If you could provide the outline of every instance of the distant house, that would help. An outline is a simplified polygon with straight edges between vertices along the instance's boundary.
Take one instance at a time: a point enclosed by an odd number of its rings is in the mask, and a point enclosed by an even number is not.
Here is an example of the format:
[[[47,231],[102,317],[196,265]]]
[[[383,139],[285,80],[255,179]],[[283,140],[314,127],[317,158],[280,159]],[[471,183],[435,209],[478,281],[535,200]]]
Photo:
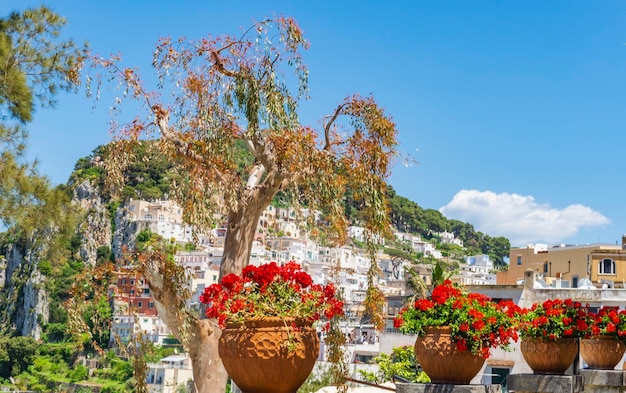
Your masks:
[[[581,279],[587,279],[597,286],[611,288],[615,286],[622,286],[626,278],[626,238],[622,238],[622,245],[606,244],[567,245],[563,244],[552,245],[542,244],[529,245],[525,247],[510,249],[508,270],[497,274],[497,284],[515,284],[523,281],[525,271],[530,270],[537,274],[549,285],[557,285],[565,287],[576,288]]]
[[[214,263],[213,254],[207,251],[189,251],[187,252],[179,251],[173,256],[176,263],[186,268],[189,274],[191,280],[190,284],[191,296],[190,303],[199,303],[199,296],[203,293],[205,288],[218,282],[219,272],[219,264]]]
[[[463,247],[463,241],[457,238],[454,234],[454,233],[449,232],[445,231],[439,233],[441,243],[446,243],[458,245],[458,246]]]
[[[424,256],[431,257],[435,259],[443,259],[442,251],[436,249],[434,245],[425,241],[413,242],[413,248],[416,252],[424,254]]]
[[[481,254],[483,255],[478,255],[465,257],[465,264],[461,265],[460,270],[460,274],[457,280],[460,283],[466,285],[493,285],[497,283],[496,275],[493,271],[494,267],[493,263],[488,255]]]
[[[138,313],[144,315],[155,316],[157,313],[154,303],[148,284],[144,278],[140,276],[122,275],[117,276],[117,283],[109,288],[109,295],[114,303],[114,314],[120,311],[123,313]]]
[[[175,354],[162,359],[157,363],[148,364],[147,380],[148,393],[177,393],[180,386],[186,387],[188,382],[193,380],[193,372],[190,359],[187,354]]]
[[[437,250],[434,245],[426,241],[423,241],[419,235],[414,235],[400,232],[396,232],[395,235],[397,241],[407,243],[405,244],[410,245],[413,250],[418,253],[422,253],[424,256],[431,257],[437,259],[442,259],[443,257],[441,251]]]
[[[113,316],[112,322],[110,342],[112,346],[115,346],[118,340],[122,343],[128,343],[132,336],[136,337],[141,333],[144,340],[152,342],[159,345],[163,344],[165,339],[171,336],[171,331],[159,317],[155,315],[139,315],[117,314]]]
[[[132,216],[133,221],[142,222],[147,224],[151,231],[161,236],[166,239],[174,239],[179,242],[188,242],[192,240],[192,233],[191,228],[183,223],[182,216],[182,209],[170,201],[160,201],[150,202],[142,200],[130,200],[127,204],[127,208]]]
[[[360,242],[366,242],[368,233],[364,227],[356,226],[349,226],[348,229],[348,237],[356,240]],[[373,234],[370,239],[374,244],[385,245],[385,239],[377,234]]]

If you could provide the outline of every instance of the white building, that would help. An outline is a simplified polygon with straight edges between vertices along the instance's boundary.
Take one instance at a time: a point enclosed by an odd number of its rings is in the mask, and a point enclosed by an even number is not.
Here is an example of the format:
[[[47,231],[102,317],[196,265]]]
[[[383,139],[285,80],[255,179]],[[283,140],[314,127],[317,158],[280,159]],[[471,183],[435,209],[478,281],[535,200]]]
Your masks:
[[[395,235],[396,239],[398,242],[407,244],[411,246],[411,248],[415,250],[419,245],[422,241],[421,237],[419,235],[415,235],[402,232],[396,232]]]
[[[271,253],[264,244],[258,241],[254,241],[252,247],[249,262],[249,264],[253,265],[258,266],[265,263],[268,263],[276,260],[271,258]]]
[[[203,293],[205,288],[213,284],[218,282],[220,265],[214,263],[212,252],[204,251],[197,251],[183,252],[179,251],[173,256],[176,263],[186,268],[191,281],[190,286],[191,296],[190,303],[194,304],[198,304],[200,295]]]
[[[489,256],[483,254],[481,255],[469,256],[465,258],[465,262],[467,265],[474,266],[478,269],[482,268],[483,269],[487,269],[487,271],[493,269],[494,265]]]
[[[367,242],[367,233],[368,233],[364,227],[356,226],[349,226],[348,229],[348,237],[356,240],[360,242]],[[376,244],[383,245],[385,244],[385,239],[378,235],[371,236],[371,241]]]
[[[465,258],[465,265],[462,265],[459,280],[460,283],[466,285],[495,285],[497,281],[494,271],[494,266],[489,256],[484,254],[482,255],[470,256]]]
[[[187,354],[175,354],[162,359],[158,363],[148,364],[147,381],[148,393],[175,393],[181,391],[177,389],[182,386],[186,388],[188,382],[193,380],[193,372],[190,359]]]
[[[458,245],[458,246],[463,247],[463,241],[455,237],[454,233],[453,233],[445,231],[439,233],[441,243],[448,243]]]
[[[298,224],[294,221],[282,220],[278,220],[276,224],[277,229],[279,234],[286,237],[293,238],[300,238],[300,230]]]
[[[174,260],[177,264],[182,266],[188,269],[196,271],[201,270],[207,270],[209,265],[213,264],[213,258],[208,252],[204,251],[177,251],[174,256]]]
[[[442,259],[443,257],[441,251],[437,250],[434,245],[426,241],[423,241],[419,235],[414,235],[400,232],[396,232],[395,235],[397,241],[406,243],[406,244],[410,245],[413,250],[418,253],[422,253],[424,256],[431,257],[437,259]]]
[[[127,209],[131,213],[133,221],[147,223],[150,230],[166,239],[173,239],[178,242],[190,242],[192,239],[192,232],[190,227],[183,224],[182,216],[183,212],[181,207],[176,206],[172,201],[159,201],[151,202],[140,200],[130,200],[127,205]]]
[[[258,224],[260,228],[265,229],[273,227],[274,224],[276,220],[276,209],[273,205],[269,205],[262,213],[259,219],[259,224]]]
[[[123,343],[127,343],[134,334],[135,338],[141,332],[144,340],[152,342],[156,344],[162,345],[164,339],[171,336],[171,331],[163,321],[157,315],[127,315],[120,314],[112,316],[111,337],[110,341],[113,343],[119,340]]]
[[[365,228],[356,226],[351,226],[349,227],[348,228],[348,237],[349,237],[356,240],[361,242],[365,242]]]
[[[319,249],[318,244],[310,240],[281,237],[282,238],[268,239],[266,242],[267,247],[270,249],[268,255],[270,259],[279,262],[283,262],[292,260],[301,264],[308,263],[316,263],[319,259]]]
[[[441,251],[437,250],[434,245],[428,242],[424,241],[420,241],[418,242],[414,242],[413,248],[416,252],[424,254],[424,256],[431,257],[435,259],[442,259],[443,257]]]

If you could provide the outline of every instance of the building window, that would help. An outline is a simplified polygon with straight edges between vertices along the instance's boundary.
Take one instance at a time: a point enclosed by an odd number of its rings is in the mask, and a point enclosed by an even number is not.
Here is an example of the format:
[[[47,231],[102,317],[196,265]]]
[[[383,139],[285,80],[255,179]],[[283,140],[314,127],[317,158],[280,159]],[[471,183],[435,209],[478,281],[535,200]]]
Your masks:
[[[522,258],[521,256],[517,256],[517,265],[520,266],[522,265]]]
[[[545,262],[543,266],[543,273],[548,273],[548,262]]]
[[[141,309],[143,305],[141,301],[139,301],[137,305],[137,307]]]
[[[490,372],[491,378],[491,384],[499,384],[503,387],[501,388],[506,388],[507,382],[507,376],[511,373],[511,369],[507,368],[500,368],[492,367]],[[508,391],[508,389],[505,390]]]
[[[598,270],[599,274],[615,275],[615,263],[613,259],[605,258],[600,261]]]
[[[148,308],[150,309],[154,308],[154,302],[149,302]]]

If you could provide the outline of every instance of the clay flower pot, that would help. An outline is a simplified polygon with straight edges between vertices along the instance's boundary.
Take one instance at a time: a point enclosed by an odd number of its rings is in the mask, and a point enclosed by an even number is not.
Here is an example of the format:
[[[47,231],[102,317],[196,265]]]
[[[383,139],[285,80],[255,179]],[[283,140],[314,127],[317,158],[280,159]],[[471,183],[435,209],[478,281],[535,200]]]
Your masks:
[[[615,337],[607,336],[599,336],[580,340],[580,355],[589,368],[594,369],[613,370],[621,360],[626,350],[626,346],[623,341],[619,340]]]
[[[578,338],[562,338],[554,340],[530,337],[524,337],[521,341],[520,346],[521,352],[528,365],[535,374],[546,374],[563,375],[573,362],[578,354]]]
[[[425,328],[426,334],[417,338],[414,346],[416,358],[424,371],[430,378],[432,383],[439,384],[468,384],[481,369],[485,361],[482,356],[473,354],[469,351],[461,351],[457,349],[456,344],[452,339],[451,334],[451,328],[447,327],[431,327]]]
[[[261,319],[250,319],[239,325],[229,324],[222,332],[218,346],[218,350],[226,370],[236,385],[245,393],[295,393],[312,371],[319,353],[319,340],[316,330],[309,323],[291,318],[268,317]],[[286,326],[294,326],[298,328],[288,330]]]

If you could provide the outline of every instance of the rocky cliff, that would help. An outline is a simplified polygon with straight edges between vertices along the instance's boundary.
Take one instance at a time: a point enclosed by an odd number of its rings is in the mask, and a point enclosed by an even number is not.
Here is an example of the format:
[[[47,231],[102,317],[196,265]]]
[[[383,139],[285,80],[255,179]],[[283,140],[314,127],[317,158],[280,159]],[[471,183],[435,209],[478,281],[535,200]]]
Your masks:
[[[78,227],[73,229],[74,238],[80,239],[80,244],[55,255],[53,259],[47,253],[50,245],[60,236],[64,236],[54,224],[46,228],[39,228],[31,234],[21,233],[14,238],[6,234],[0,243],[0,254],[5,257],[3,279],[0,283],[0,323],[4,330],[12,330],[21,335],[30,336],[39,339],[42,333],[42,326],[50,321],[51,300],[47,290],[50,270],[64,271],[65,259],[69,258],[74,261],[81,260],[86,264],[95,265],[98,255],[98,250],[102,247],[110,248],[112,241],[112,225],[107,204],[98,189],[88,179],[75,184],[70,184],[72,203],[82,207],[82,212]],[[75,239],[69,239],[64,243],[72,243]]]
[[[110,247],[112,242],[112,225],[108,209],[107,204],[103,199],[99,189],[88,180],[84,180],[73,187],[73,203],[77,203],[83,208],[86,213],[86,217],[80,229],[82,236],[82,241],[79,253],[82,260],[87,263],[93,266],[96,262],[98,249],[103,246]]]
[[[44,278],[37,269],[43,247],[35,246],[35,242],[28,239],[9,244],[4,248],[4,255],[6,259],[5,281],[1,296],[0,317],[3,322],[5,329],[15,330],[18,334],[32,336],[38,339],[42,335],[41,324],[47,322],[48,318],[49,300],[43,288],[44,284]]]

